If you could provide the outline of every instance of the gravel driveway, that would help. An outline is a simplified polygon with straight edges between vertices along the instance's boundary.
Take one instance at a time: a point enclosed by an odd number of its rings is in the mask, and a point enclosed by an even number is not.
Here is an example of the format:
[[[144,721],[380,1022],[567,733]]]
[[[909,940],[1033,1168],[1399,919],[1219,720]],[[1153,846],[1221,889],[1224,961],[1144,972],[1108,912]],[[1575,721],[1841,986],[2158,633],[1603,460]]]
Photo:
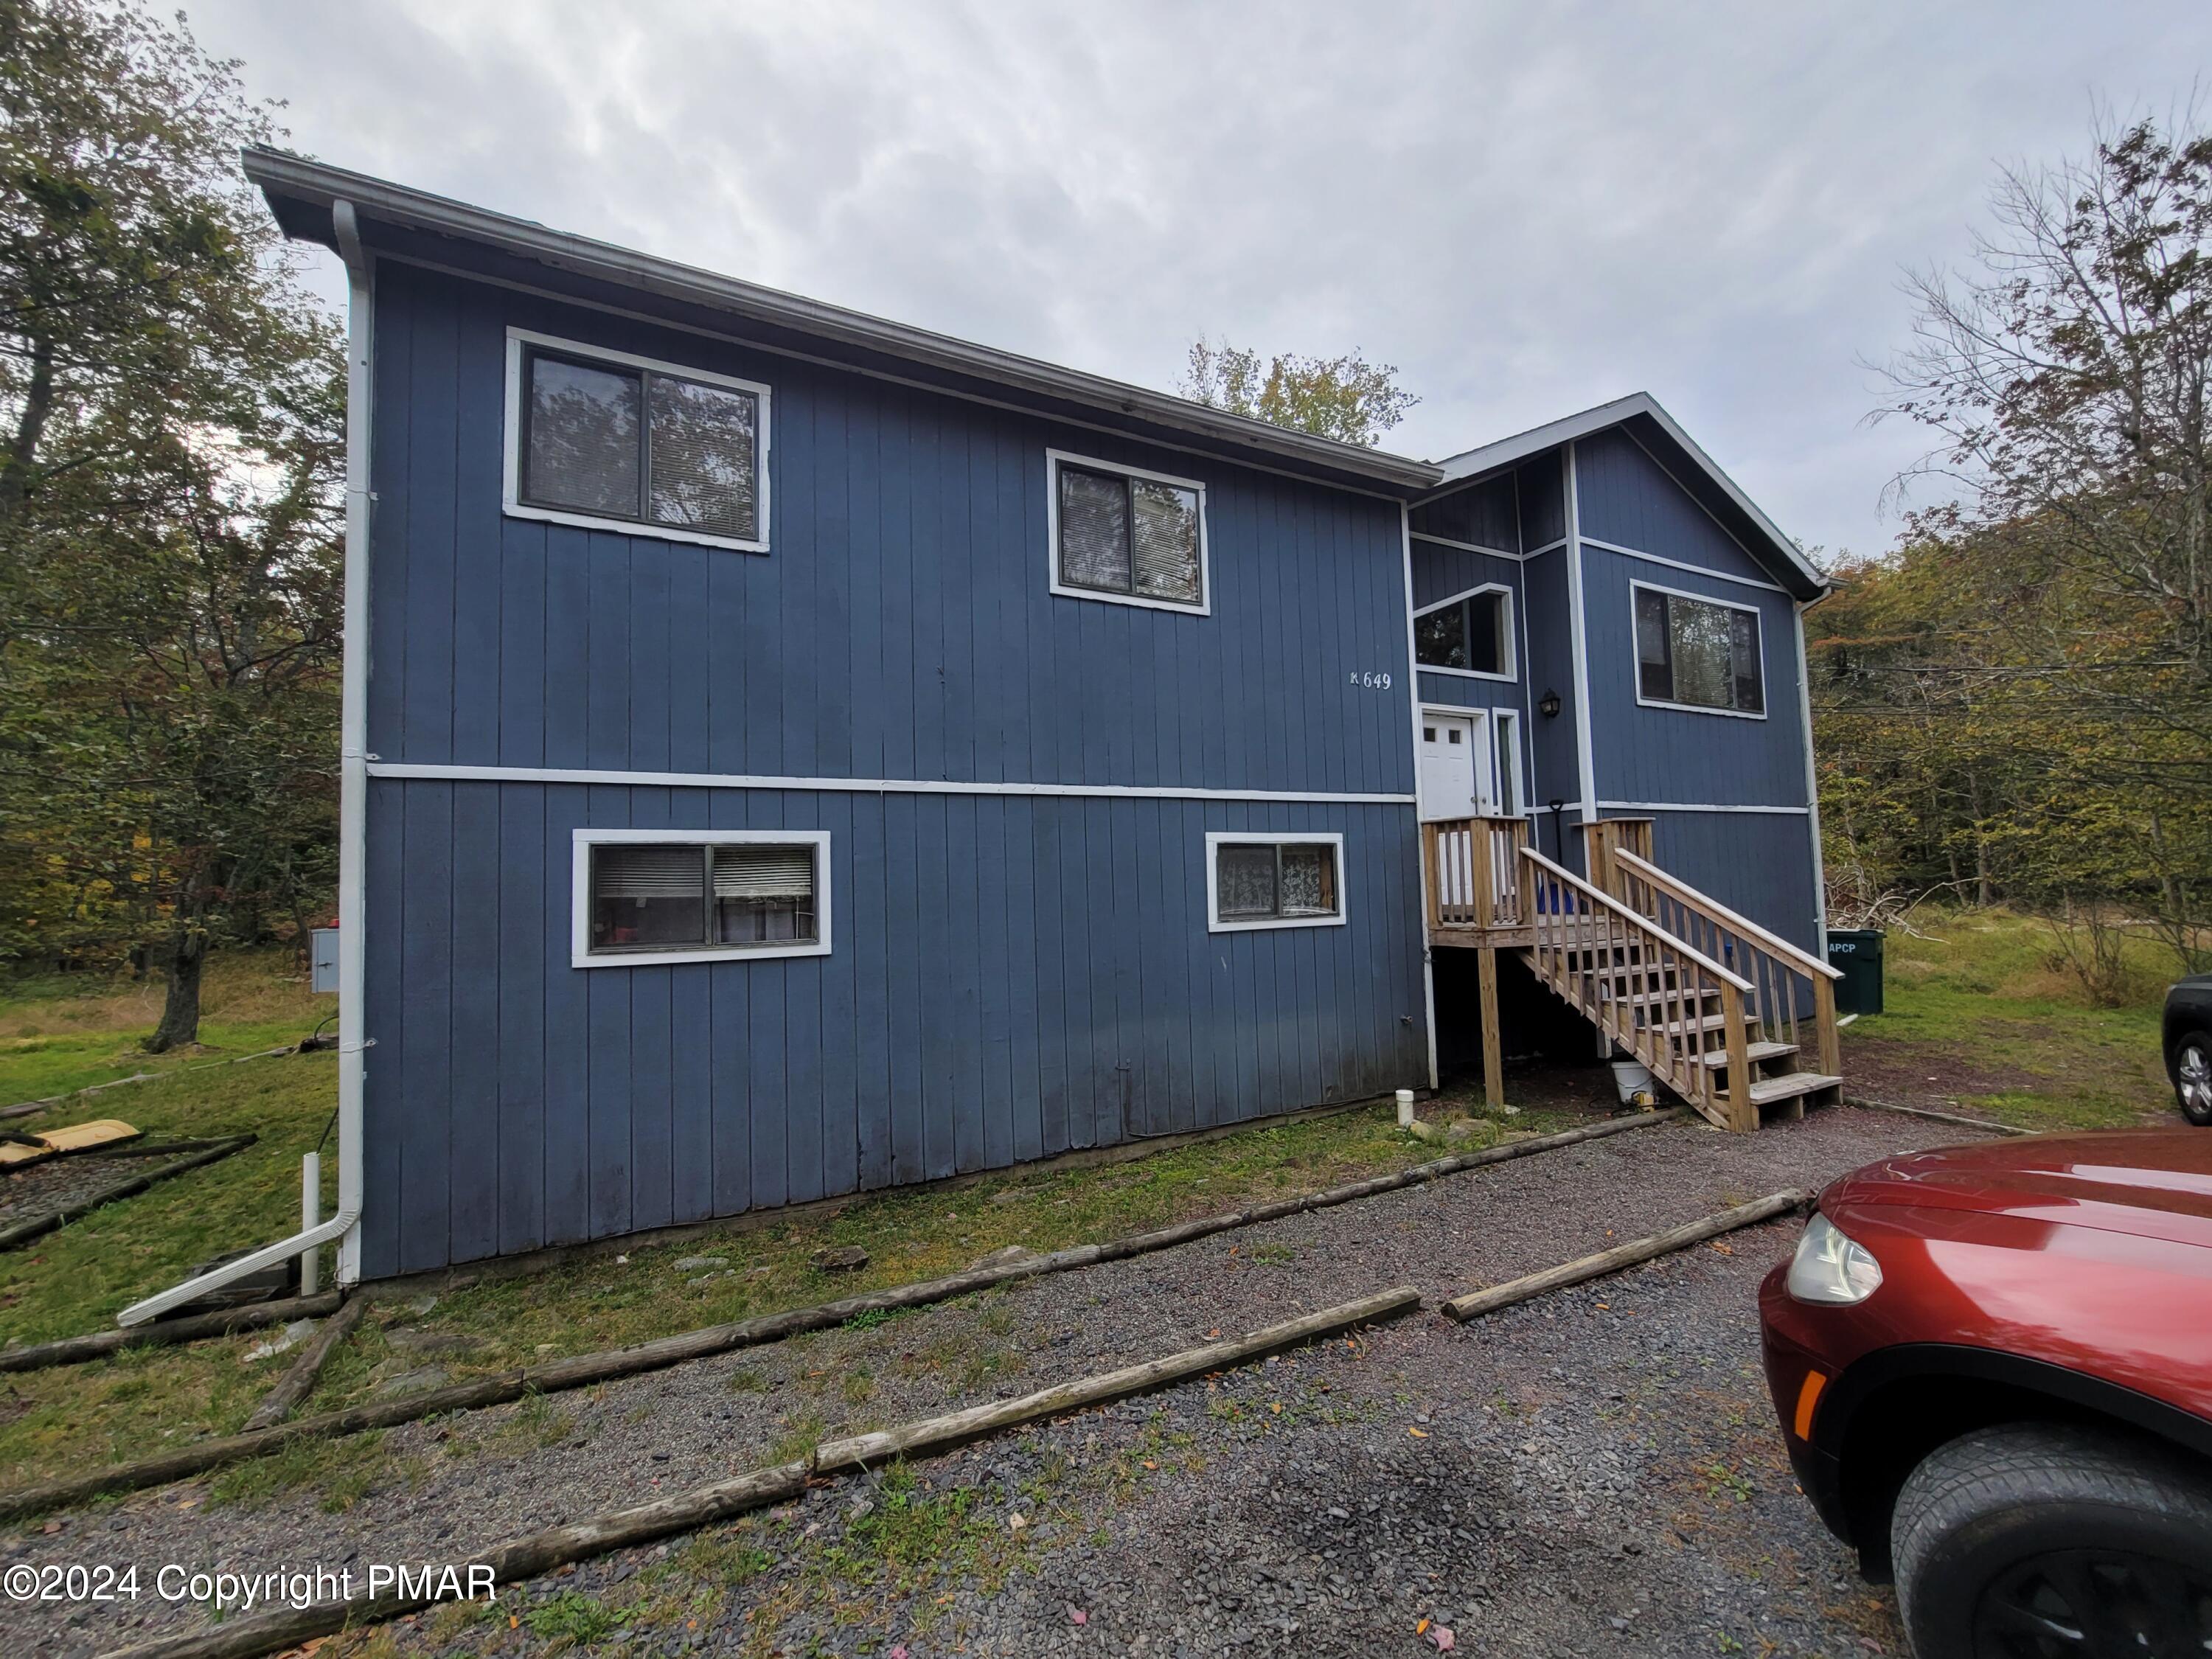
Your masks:
[[[828,1483],[790,1509],[607,1559],[509,1592],[489,1616],[450,1608],[394,1628],[402,1649],[460,1653],[587,1650],[968,1654],[1426,1651],[1439,1625],[1468,1653],[1835,1654],[1899,1650],[1888,1596],[1862,1586],[1792,1485],[1759,1379],[1753,1286],[1796,1231],[1772,1225],[1459,1328],[1432,1315],[973,1449],[884,1480]],[[1790,1185],[1813,1185],[1885,1152],[1955,1138],[1945,1127],[1843,1108],[1743,1138],[1685,1124],[1631,1133],[964,1301],[577,1393],[392,1431],[310,1488],[216,1504],[204,1484],[169,1487],[32,1526],[6,1545],[10,1559],[266,1567],[454,1559],[491,1540],[752,1468],[826,1431],[877,1425],[1146,1358],[1398,1283],[1431,1298],[1545,1266]],[[83,1654],[202,1619],[201,1610],[144,1597],[131,1607],[7,1612],[9,1652]]]

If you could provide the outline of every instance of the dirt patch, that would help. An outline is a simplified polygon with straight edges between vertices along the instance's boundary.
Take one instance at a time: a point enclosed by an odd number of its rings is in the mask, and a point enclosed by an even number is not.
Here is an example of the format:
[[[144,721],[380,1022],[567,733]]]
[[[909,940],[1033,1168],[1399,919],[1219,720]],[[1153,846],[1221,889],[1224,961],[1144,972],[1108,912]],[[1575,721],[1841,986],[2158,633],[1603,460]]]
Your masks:
[[[1885,1102],[1936,1108],[1956,1104],[1966,1097],[2017,1092],[2040,1092],[2051,1087],[2051,1077],[2019,1068],[1991,1066],[1952,1043],[1881,1037],[1851,1037],[1847,1034],[1843,1061],[1847,1091]]]

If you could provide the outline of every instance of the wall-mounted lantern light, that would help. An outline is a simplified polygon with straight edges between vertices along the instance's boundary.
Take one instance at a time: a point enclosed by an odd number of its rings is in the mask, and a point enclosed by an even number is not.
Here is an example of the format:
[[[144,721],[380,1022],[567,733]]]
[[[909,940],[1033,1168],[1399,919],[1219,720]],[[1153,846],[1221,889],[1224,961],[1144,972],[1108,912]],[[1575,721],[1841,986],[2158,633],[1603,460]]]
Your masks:
[[[1560,697],[1555,690],[1547,689],[1537,703],[1538,711],[1547,719],[1555,717],[1559,714],[1562,705]]]

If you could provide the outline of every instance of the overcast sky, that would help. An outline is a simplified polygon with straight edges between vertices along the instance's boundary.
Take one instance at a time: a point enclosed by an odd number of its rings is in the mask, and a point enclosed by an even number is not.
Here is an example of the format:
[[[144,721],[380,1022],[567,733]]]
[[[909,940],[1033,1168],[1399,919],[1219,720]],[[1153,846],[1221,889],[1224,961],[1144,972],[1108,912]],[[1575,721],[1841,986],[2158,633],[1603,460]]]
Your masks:
[[[240,59],[252,93],[288,100],[292,145],[325,160],[702,266],[1123,379],[1171,389],[1192,337],[1391,362],[1421,401],[1387,447],[1437,459],[1638,388],[1652,392],[1785,529],[1811,545],[1876,552],[1896,536],[1882,489],[1923,445],[1907,427],[1866,427],[1880,385],[1861,362],[1885,357],[1910,325],[1899,268],[1960,258],[1998,163],[2081,153],[2095,101],[2164,115],[2212,68],[2212,4],[2169,3],[1521,5],[1085,3],[605,3],[603,0],[186,0],[204,45]]]

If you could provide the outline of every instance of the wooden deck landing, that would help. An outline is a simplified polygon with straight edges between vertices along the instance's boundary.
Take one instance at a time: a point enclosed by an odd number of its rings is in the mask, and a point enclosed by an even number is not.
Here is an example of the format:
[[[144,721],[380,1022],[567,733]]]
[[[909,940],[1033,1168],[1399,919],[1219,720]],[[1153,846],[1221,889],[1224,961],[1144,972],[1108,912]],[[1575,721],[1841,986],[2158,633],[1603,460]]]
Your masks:
[[[1650,818],[1601,819],[1584,825],[1587,881],[1530,848],[1526,819],[1481,817],[1422,824],[1428,945],[1478,951],[1486,1096],[1493,1105],[1503,1103],[1496,957],[1501,949],[1522,955],[1539,981],[1595,1025],[1610,1047],[1641,1060],[1661,1083],[1719,1127],[1743,1132],[1758,1128],[1763,1107],[1802,1117],[1807,1101],[1840,1098],[1841,1075],[1833,990],[1837,970],[1663,871],[1653,862]]]

